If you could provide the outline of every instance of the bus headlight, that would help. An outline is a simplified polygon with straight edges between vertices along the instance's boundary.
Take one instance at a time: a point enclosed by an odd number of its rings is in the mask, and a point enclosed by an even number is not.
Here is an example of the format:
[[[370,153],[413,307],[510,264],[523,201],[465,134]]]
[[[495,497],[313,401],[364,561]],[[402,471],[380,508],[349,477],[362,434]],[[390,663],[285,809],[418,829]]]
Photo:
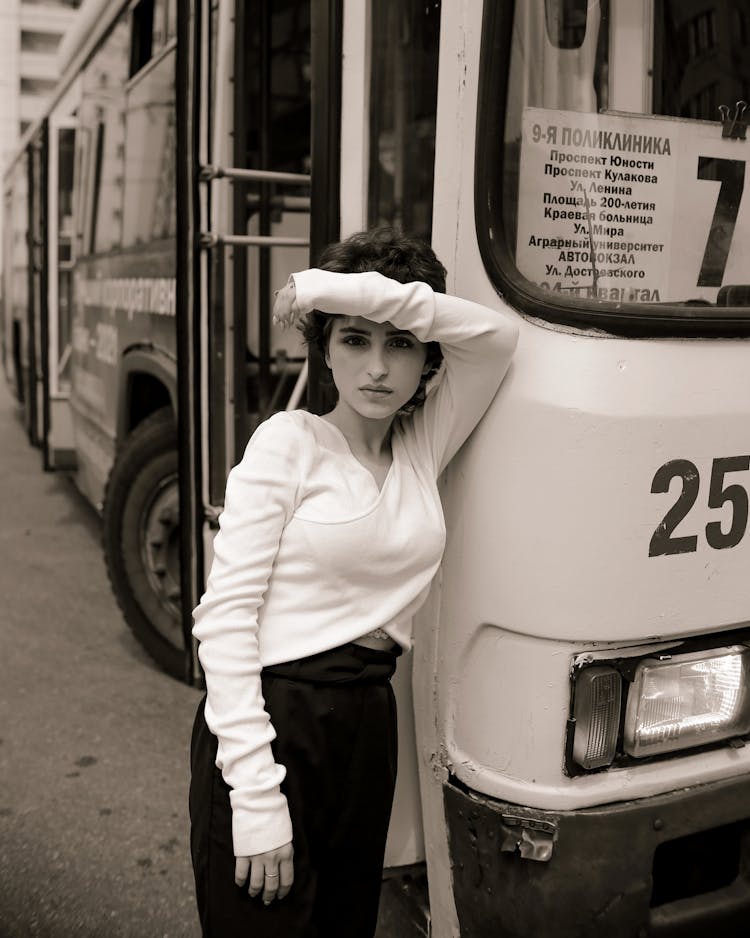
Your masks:
[[[574,707],[575,729],[573,743],[573,758],[578,765],[587,770],[604,767],[613,761],[616,750],[620,716],[622,679],[617,671],[607,666],[596,666],[583,669],[577,677],[575,685]]]
[[[742,645],[734,645],[727,648],[676,656],[667,660],[645,659],[638,664],[628,696],[624,729],[623,749],[633,757],[643,757],[709,743],[747,733],[750,729],[750,696],[747,689],[750,649]]]

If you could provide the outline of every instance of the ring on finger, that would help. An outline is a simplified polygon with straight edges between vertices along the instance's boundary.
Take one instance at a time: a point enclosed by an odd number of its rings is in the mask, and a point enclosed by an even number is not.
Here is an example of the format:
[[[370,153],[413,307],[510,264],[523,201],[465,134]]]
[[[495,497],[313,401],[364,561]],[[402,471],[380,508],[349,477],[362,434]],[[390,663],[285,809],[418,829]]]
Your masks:
[[[269,879],[273,878],[277,878],[279,877],[279,873],[277,872],[275,873],[265,873],[265,878]]]

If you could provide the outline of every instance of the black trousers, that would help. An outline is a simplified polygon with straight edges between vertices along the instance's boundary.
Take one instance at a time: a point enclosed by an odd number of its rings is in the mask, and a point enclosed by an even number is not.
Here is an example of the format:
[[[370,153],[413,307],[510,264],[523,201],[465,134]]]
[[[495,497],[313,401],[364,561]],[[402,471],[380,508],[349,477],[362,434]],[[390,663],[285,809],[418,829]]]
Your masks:
[[[275,760],[288,770],[281,788],[287,798],[292,822],[295,882],[288,896],[267,906],[234,883],[235,858],[232,845],[230,791],[215,764],[217,741],[206,725],[203,699],[195,719],[191,750],[192,773],[190,791],[191,846],[199,914],[205,938],[372,938],[376,927],[385,845],[396,777],[397,737],[395,701],[389,679],[395,669],[395,655],[349,644],[321,655],[265,669],[261,675],[264,702],[277,735],[272,745]]]

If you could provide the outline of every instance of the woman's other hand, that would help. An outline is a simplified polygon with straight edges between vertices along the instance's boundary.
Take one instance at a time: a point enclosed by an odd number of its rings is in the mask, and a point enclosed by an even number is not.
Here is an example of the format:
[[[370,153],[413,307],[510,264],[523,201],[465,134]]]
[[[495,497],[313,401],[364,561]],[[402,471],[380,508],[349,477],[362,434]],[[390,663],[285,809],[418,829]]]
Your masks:
[[[283,899],[289,892],[294,880],[293,857],[293,847],[291,841],[287,844],[276,849],[248,857],[236,857],[235,881],[238,886],[244,886],[249,877],[248,893],[254,897],[262,893],[263,904],[268,905],[274,898]]]
[[[279,325],[284,329],[291,327],[295,320],[295,318],[299,318],[299,309],[297,305],[295,284],[291,277],[286,285],[275,293],[273,309],[273,322]]]

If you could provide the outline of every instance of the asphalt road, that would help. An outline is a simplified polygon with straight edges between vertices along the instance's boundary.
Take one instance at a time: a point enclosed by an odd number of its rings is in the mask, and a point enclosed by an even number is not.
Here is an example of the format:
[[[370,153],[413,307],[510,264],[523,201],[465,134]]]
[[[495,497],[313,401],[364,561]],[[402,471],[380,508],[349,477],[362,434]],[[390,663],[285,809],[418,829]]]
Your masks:
[[[99,520],[67,476],[42,472],[40,452],[29,447],[16,407],[0,375],[0,595],[3,599],[0,633],[0,937],[7,938],[90,936],[154,938],[197,937],[187,820],[188,750],[191,720],[201,693],[167,677],[151,663],[127,630],[109,589],[100,546]]]
[[[43,473],[40,452],[29,446],[18,408],[0,374],[0,661],[0,938],[199,938],[189,854],[187,803],[189,730],[201,692],[176,682],[157,669],[130,634],[111,595],[101,551],[99,518],[65,474]],[[414,926],[402,892],[391,880],[384,888],[377,938],[407,938],[425,933]]]

